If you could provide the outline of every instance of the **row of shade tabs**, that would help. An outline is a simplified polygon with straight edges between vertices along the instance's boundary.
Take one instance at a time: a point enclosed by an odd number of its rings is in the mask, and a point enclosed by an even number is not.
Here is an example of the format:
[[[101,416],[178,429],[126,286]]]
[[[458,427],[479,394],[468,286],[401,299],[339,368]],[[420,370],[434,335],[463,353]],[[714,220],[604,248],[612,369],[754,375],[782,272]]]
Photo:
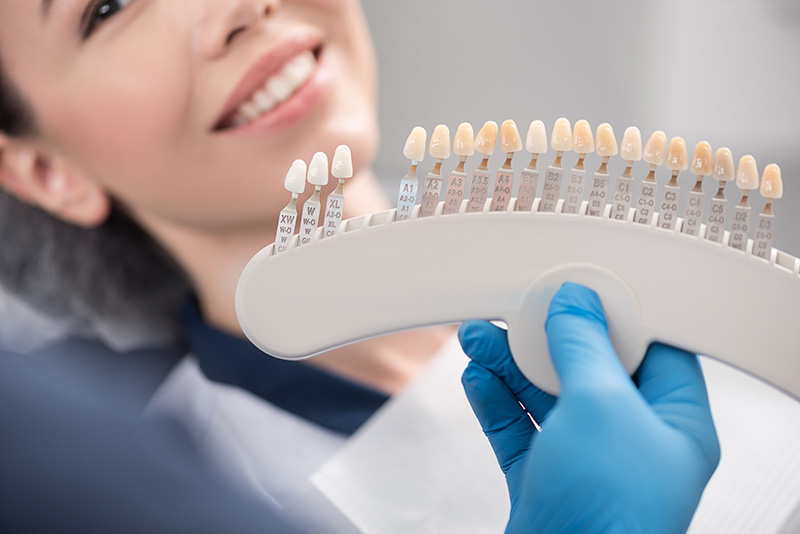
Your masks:
[[[594,134],[587,120],[579,120],[573,128],[568,118],[560,118],[555,122],[549,145],[556,154],[554,160],[544,173],[541,195],[537,196],[539,181],[538,159],[548,151],[547,132],[541,120],[530,123],[525,146],[532,159],[517,177],[512,165],[514,156],[523,149],[522,138],[514,121],[506,120],[499,129],[494,121],[487,121],[475,136],[469,123],[460,124],[452,143],[449,128],[442,124],[435,128],[428,147],[427,132],[421,127],[414,128],[404,146],[404,156],[411,160],[411,168],[401,182],[397,205],[396,220],[430,216],[489,211],[538,211],[611,218],[653,226],[710,240],[767,259],[771,257],[774,223],[773,202],[782,197],[783,191],[780,168],[774,164],[766,166],[760,180],[756,159],[751,155],[741,156],[737,166],[729,148],[719,148],[714,155],[709,143],[704,141],[697,144],[690,160],[685,142],[681,137],[667,138],[663,131],[655,131],[644,145],[638,127],[627,128],[619,144],[609,123],[600,124]],[[681,198],[678,174],[688,169],[696,176],[695,186],[688,192],[682,219],[678,214]],[[728,202],[725,195],[726,183],[735,180],[742,196],[728,225]],[[420,194],[417,170],[427,149],[436,162],[424,181],[420,205],[416,207]],[[751,241],[752,213],[749,197],[757,189],[766,200]],[[497,147],[498,137],[506,160],[496,172],[493,187],[487,163]],[[608,172],[609,159],[618,155],[627,165],[613,187]],[[633,163],[642,160],[651,166],[648,175],[636,186],[632,172]],[[585,158],[594,151],[601,159],[601,164],[587,184]],[[461,159],[445,182],[442,172],[442,162],[451,156],[451,150]],[[671,179],[659,190],[655,171],[662,165],[671,171]],[[563,169],[562,158],[569,150],[578,153],[578,160],[570,170]],[[703,180],[713,176],[718,186],[706,203]],[[468,179],[465,164],[477,152],[481,157],[480,163]],[[516,198],[511,198],[514,185],[518,188]],[[704,213],[706,204],[710,204],[705,222]]]

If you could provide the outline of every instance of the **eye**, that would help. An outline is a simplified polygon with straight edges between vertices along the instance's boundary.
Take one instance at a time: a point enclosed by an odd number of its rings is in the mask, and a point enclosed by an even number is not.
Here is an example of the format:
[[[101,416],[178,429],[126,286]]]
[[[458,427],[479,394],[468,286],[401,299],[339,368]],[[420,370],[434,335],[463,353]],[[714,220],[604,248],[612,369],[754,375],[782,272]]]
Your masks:
[[[95,31],[98,26],[111,18],[127,6],[133,0],[92,0],[87,7],[82,18],[82,35],[85,40]]]

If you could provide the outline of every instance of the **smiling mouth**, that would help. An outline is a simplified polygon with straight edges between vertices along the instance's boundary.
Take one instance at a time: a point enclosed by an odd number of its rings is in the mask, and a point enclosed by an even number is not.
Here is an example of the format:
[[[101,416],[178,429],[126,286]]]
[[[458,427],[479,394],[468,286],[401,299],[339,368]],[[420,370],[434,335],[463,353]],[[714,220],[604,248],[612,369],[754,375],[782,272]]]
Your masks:
[[[300,53],[285,63],[281,69],[267,79],[251,96],[220,121],[214,131],[222,131],[242,127],[270,113],[288,100],[304,86],[312,76],[317,67],[322,48],[318,47]]]

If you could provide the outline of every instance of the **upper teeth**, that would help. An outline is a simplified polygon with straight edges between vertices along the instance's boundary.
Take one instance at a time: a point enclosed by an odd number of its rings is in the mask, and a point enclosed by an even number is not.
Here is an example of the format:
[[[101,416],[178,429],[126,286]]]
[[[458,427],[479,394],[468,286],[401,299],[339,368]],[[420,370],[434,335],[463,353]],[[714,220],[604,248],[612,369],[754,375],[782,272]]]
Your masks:
[[[237,126],[247,123],[270,111],[293,95],[311,76],[316,66],[316,59],[312,51],[306,51],[285,64],[281,71],[269,78],[261,89],[257,90],[250,99],[239,107],[234,122]]]

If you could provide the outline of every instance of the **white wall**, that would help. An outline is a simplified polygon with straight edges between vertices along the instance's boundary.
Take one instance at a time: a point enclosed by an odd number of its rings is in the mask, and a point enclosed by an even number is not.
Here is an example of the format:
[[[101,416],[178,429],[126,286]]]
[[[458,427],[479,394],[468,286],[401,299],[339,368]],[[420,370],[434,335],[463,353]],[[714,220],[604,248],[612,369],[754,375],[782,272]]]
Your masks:
[[[381,114],[383,141],[376,168],[391,192],[406,169],[401,148],[412,126],[423,125],[430,131],[438,122],[454,128],[462,121],[471,121],[476,129],[486,120],[516,119],[523,133],[532,119],[543,119],[549,128],[560,115],[575,121],[585,117],[593,126],[610,121],[620,138],[625,126],[638,125],[646,138],[656,128],[685,138],[690,151],[699,140],[708,140],[714,148],[729,146],[737,157],[751,152],[762,167],[771,161],[782,165],[787,196],[776,207],[779,218],[775,245],[800,256],[800,182],[796,178],[800,164],[800,70],[796,56],[800,50],[800,3],[795,0],[736,0],[614,1],[411,0],[384,2],[364,1],[378,51],[381,80]],[[694,179],[687,173],[681,184],[688,186]],[[734,186],[730,196],[739,200]]]

